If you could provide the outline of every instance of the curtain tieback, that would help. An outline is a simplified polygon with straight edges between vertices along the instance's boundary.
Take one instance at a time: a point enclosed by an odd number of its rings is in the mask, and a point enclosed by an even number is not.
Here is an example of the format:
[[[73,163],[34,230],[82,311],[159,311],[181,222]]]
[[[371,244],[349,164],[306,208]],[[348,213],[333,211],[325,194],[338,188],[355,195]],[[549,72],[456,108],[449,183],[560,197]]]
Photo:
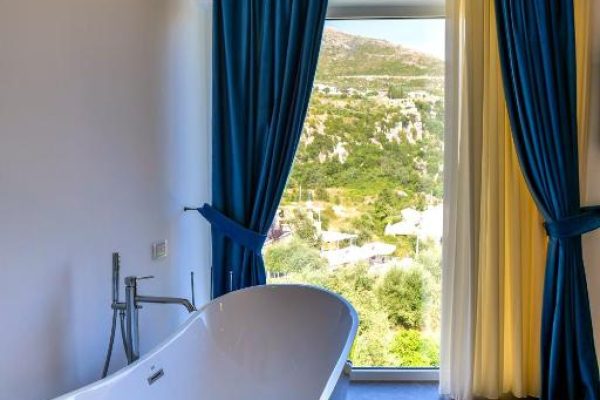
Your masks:
[[[583,234],[594,230],[600,228],[600,206],[592,206],[588,207],[582,207],[578,214],[558,220],[549,220],[544,223],[548,236],[555,238],[565,238],[579,236]]]
[[[226,216],[209,204],[205,204],[200,208],[196,209],[211,225],[216,230],[229,238],[241,246],[246,248],[259,255],[266,240],[267,236],[259,233],[247,228]]]

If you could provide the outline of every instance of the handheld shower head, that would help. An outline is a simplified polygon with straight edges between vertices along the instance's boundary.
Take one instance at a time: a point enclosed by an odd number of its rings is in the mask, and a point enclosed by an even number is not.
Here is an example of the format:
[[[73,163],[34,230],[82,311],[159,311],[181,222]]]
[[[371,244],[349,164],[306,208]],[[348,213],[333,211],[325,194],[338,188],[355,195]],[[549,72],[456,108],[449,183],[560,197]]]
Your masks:
[[[119,283],[120,261],[120,256],[118,252],[114,252],[112,255],[112,296],[113,306],[119,302],[119,286],[118,288]]]

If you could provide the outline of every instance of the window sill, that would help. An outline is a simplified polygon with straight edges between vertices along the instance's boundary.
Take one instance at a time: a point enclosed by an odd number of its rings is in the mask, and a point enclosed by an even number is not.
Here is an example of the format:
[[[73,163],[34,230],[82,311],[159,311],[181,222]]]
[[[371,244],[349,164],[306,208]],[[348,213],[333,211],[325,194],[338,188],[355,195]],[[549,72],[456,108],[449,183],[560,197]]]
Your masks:
[[[385,381],[408,382],[437,382],[439,379],[439,368],[402,368],[368,367],[353,367],[351,374],[351,381],[359,382],[364,381]]]

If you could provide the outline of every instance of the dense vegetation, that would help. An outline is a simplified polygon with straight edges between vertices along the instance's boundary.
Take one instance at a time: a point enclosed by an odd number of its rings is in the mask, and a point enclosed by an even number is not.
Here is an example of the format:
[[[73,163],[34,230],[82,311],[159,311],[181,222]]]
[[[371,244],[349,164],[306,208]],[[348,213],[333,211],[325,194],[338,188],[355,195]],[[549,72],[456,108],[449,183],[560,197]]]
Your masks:
[[[292,237],[267,245],[265,260],[272,283],[299,282],[318,285],[341,294],[353,304],[360,317],[360,326],[351,357],[356,365],[407,366],[437,366],[439,362],[440,242],[418,239],[413,236],[384,236],[386,225],[401,221],[401,211],[408,208],[423,210],[442,202],[443,128],[443,63],[437,59],[389,43],[326,30],[315,85],[300,145],[280,209],[279,223],[288,226]],[[355,246],[377,241],[396,245],[394,260],[410,259],[410,266],[392,268],[382,272],[375,272],[367,260],[332,268],[321,254],[323,244],[321,232],[326,230],[356,234]],[[425,93],[422,98],[414,94]]]
[[[307,266],[298,271],[270,280],[275,283],[304,283],[324,287],[345,297],[355,308],[360,318],[360,325],[351,358],[355,365],[366,366],[439,366],[439,350],[437,334],[439,325],[439,299],[440,287],[439,274],[433,277],[426,271],[439,268],[439,253],[431,247],[427,252],[423,252],[414,266],[407,270],[395,269],[380,277],[370,274],[367,265],[362,263],[334,270],[328,270],[325,265],[313,270],[314,264]],[[306,253],[289,255],[291,259],[302,258]],[[268,252],[276,253],[279,245],[273,245]],[[306,254],[308,261],[313,257]]]

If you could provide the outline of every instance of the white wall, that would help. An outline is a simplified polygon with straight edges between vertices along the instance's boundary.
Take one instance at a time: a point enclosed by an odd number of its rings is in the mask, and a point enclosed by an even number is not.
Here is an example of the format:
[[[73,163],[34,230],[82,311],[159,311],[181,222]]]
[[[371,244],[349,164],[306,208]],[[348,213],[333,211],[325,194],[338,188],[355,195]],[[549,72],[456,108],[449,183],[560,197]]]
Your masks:
[[[168,186],[171,203],[175,208],[171,211],[176,215],[181,212],[182,203],[189,206],[199,206],[206,202],[210,202],[210,169],[211,95],[212,8],[210,0],[167,0],[166,20],[164,36],[166,53],[164,59],[162,75],[166,77],[165,94],[162,107],[165,111],[163,130],[169,134],[164,136],[168,171]],[[186,269],[195,268],[196,279],[204,284],[196,287],[197,295],[204,299],[210,299],[210,227],[197,212],[187,212],[177,223],[172,225],[171,233],[175,244],[173,256],[175,262]],[[173,277],[176,287],[189,287],[189,276],[173,270],[177,274]]]
[[[111,252],[121,251],[123,274],[156,275],[156,280],[142,283],[143,293],[189,297],[189,272],[195,269],[197,294],[200,302],[208,300],[209,281],[208,228],[199,216],[181,212],[184,204],[199,204],[209,199],[209,112],[210,20],[208,7],[192,0],[0,0],[0,322],[0,399],[32,400],[49,398],[99,378],[109,333]],[[146,306],[141,312],[141,345],[144,352],[173,331],[186,314],[174,306]],[[151,242],[168,238],[171,252],[165,260],[151,261],[150,253]],[[113,370],[125,363],[118,340]]]

